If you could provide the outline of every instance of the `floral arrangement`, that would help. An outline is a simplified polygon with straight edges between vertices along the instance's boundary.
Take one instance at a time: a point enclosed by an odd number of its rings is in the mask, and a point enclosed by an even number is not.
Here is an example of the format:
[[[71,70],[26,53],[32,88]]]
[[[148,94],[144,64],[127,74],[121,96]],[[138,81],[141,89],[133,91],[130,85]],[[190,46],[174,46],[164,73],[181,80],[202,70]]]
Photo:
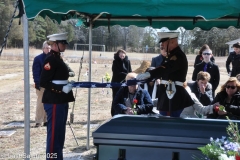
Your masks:
[[[107,73],[106,72],[104,79],[106,80],[107,84],[110,80],[111,79],[109,74]]]
[[[203,160],[201,159],[208,160],[240,160],[240,136],[238,126],[238,124],[231,121],[230,121],[228,117],[229,123],[229,124],[226,129],[227,133],[229,137],[228,138],[223,136],[221,139],[218,138],[214,140],[211,136],[210,141],[210,143],[205,146],[197,148],[202,151],[202,154],[206,157],[202,158],[199,158],[195,156],[192,157],[197,160]]]
[[[137,99],[133,99],[133,103],[132,108],[135,116],[136,114],[137,116],[136,105],[138,102],[138,100]]]

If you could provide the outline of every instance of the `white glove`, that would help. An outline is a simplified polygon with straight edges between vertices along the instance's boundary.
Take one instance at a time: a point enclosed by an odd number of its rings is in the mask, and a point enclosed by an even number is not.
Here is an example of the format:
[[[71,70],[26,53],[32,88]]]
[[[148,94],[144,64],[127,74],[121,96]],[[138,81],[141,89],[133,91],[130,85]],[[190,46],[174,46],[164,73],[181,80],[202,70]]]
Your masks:
[[[147,73],[138,74],[136,78],[138,80],[144,80],[150,78],[150,73],[149,72],[145,72]]]
[[[72,84],[68,84],[64,86],[63,87],[62,91],[67,94],[68,93],[72,90]]]
[[[229,72],[228,76],[231,77],[231,72]]]
[[[71,77],[74,77],[75,75],[75,73],[73,72],[69,72],[69,76]]]

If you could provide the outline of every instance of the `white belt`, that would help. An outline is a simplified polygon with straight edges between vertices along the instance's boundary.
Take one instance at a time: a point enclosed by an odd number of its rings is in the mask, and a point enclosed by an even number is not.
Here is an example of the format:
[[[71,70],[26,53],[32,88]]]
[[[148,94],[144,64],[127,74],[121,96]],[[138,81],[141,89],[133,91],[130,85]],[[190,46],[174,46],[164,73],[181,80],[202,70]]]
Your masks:
[[[57,84],[68,84],[68,80],[53,80],[52,83]]]
[[[183,86],[183,82],[177,81],[171,81],[175,83],[175,85],[182,86]],[[160,80],[162,81],[159,83],[164,84],[168,85],[169,83],[169,81],[165,80]]]

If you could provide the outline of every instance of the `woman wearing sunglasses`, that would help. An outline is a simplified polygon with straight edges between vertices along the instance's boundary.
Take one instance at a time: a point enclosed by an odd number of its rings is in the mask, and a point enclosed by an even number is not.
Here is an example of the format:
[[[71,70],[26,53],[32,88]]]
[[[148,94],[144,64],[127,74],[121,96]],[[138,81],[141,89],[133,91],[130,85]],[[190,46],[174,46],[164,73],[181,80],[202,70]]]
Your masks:
[[[236,77],[230,77],[226,83],[221,86],[221,90],[220,91],[216,96],[212,102],[212,104],[219,103],[219,105],[221,105],[225,107],[225,109],[223,110],[215,110],[215,111],[213,115],[209,115],[208,118],[226,119],[226,115],[227,116],[231,119],[239,120],[240,118],[240,92],[239,94],[240,88],[240,83],[237,79]]]

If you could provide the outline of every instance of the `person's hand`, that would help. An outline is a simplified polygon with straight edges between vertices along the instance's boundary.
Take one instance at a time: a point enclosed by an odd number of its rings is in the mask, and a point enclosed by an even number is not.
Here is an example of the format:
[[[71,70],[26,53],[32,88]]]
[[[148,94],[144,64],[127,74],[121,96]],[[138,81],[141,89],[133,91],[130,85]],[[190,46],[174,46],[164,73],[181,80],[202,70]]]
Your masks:
[[[219,110],[218,113],[218,115],[226,115],[227,113],[228,112],[224,111]]]
[[[35,84],[35,88],[40,91],[40,85],[39,84]]]
[[[72,90],[72,84],[68,84],[64,86],[63,87],[62,91],[67,94],[68,93]]]
[[[219,111],[219,107],[220,105],[218,101],[217,103],[213,104],[213,109],[216,113],[217,112]]]
[[[69,72],[69,76],[71,77],[74,77],[75,75],[75,73],[73,72]]]
[[[136,78],[138,80],[144,80],[150,78],[150,73],[148,72],[144,72],[146,73],[138,74]]]
[[[231,77],[231,72],[230,73],[229,71],[228,76]]]
[[[132,109],[133,108],[127,107],[127,111],[126,109],[125,114],[129,115],[133,115],[134,113]]]
[[[161,83],[160,79],[157,79],[156,82],[157,85],[160,85],[160,81]]]
[[[204,94],[205,93],[205,89],[206,87],[204,85],[200,84],[199,87],[201,93]]]
[[[213,104],[214,109],[219,106],[220,106],[220,103],[219,102],[215,102],[217,103]]]

